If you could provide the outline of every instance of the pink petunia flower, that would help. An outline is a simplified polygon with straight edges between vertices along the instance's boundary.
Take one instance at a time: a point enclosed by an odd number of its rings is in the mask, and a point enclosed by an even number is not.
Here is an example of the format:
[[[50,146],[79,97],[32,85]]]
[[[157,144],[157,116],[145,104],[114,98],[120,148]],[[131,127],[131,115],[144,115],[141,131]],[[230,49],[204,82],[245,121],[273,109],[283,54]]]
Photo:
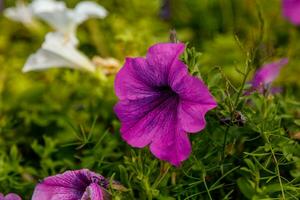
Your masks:
[[[116,96],[120,99],[114,109],[121,122],[121,136],[130,146],[141,148],[149,145],[152,153],[158,158],[169,162],[176,166],[188,158],[191,152],[191,146],[187,132],[194,133],[198,132],[205,128],[206,124],[205,117],[206,112],[216,107],[216,102],[203,82],[197,78],[189,75],[186,65],[178,59],[179,55],[183,53],[185,45],[181,43],[165,43],[163,44],[157,44],[149,48],[146,58],[127,58],[125,64],[116,76],[115,85]]]
[[[272,90],[269,92],[274,93],[276,93],[281,91],[281,89],[279,88],[270,88],[270,85],[278,76],[282,67],[286,65],[288,63],[288,59],[287,58],[283,58],[278,61],[266,64],[255,73],[254,77],[250,83],[252,86],[250,90],[246,92],[246,94],[250,94],[253,91],[257,91],[261,93],[263,93],[264,90],[269,88]]]
[[[99,174],[90,171],[86,169],[81,169],[83,170],[67,171],[62,174],[57,174],[59,175],[52,176],[45,178],[42,182],[37,185],[32,196],[32,200],[104,200],[109,199],[109,196],[105,190],[108,186],[108,181],[104,177]]]
[[[296,25],[300,25],[300,0],[282,0],[282,4],[283,14],[292,24]]]
[[[22,200],[20,196],[16,194],[12,193],[10,193],[5,196],[1,193],[0,194],[0,200]]]

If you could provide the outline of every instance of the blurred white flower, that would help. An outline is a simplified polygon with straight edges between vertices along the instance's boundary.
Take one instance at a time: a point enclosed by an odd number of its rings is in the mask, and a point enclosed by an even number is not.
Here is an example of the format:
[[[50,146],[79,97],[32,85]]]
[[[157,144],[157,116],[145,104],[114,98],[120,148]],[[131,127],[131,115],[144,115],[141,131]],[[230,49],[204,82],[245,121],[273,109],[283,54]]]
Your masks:
[[[103,18],[107,16],[107,11],[102,6],[90,1],[85,1],[78,3],[74,9],[67,8],[64,2],[53,0],[35,0],[27,6],[21,1],[18,2],[15,8],[10,8],[6,9],[7,16],[14,20],[20,21],[25,24],[30,23],[34,20],[34,17],[41,19],[47,22],[55,31],[47,34],[41,48],[36,53],[31,55],[23,68],[23,72],[26,72],[34,70],[41,70],[56,67],[65,67],[79,69],[84,69],[90,71],[95,71],[95,65],[82,53],[77,48],[78,41],[76,37],[76,29],[81,23],[90,18]]]
[[[41,19],[47,22],[56,31],[63,33],[66,37],[70,37],[70,39],[76,41],[76,29],[81,23],[90,18],[102,18],[106,17],[108,13],[106,9],[94,2],[89,1],[85,1],[78,3],[74,9],[70,9],[66,7],[65,3],[61,1],[51,0],[34,0],[30,5],[25,5],[23,1],[19,0],[15,7],[4,9],[5,16],[13,20],[21,22],[26,25],[33,23],[36,17]]]
[[[83,54],[76,48],[76,43],[73,41],[65,37],[63,33],[57,32],[51,32],[46,35],[46,38],[40,49],[36,53],[31,55],[28,59],[24,67],[23,68],[23,72],[26,72],[36,70],[42,70],[55,67],[64,67],[78,69],[82,69],[90,71],[95,71],[95,67],[93,63]]]
[[[35,19],[37,14],[41,12],[57,12],[58,10],[62,10],[66,9],[65,3],[64,2],[60,2],[53,0],[34,0],[31,4],[25,5],[24,1],[22,0],[18,0],[16,3],[16,7],[14,7],[8,8],[4,10],[4,15],[12,20],[20,22],[24,24],[25,25],[31,25],[35,23]]]
[[[12,20],[20,22],[24,24],[25,25],[30,25],[34,23],[34,18],[32,10],[30,6],[26,6],[23,1],[17,1],[16,3],[16,7],[6,8],[4,11],[4,15],[8,18]]]
[[[41,10],[40,7],[44,7],[44,5],[38,5],[42,4],[42,0],[40,0],[38,4],[33,4],[33,9],[38,17],[45,21],[57,31],[62,33],[66,36],[64,37],[68,37],[72,40],[76,41],[76,35],[75,37],[76,30],[79,25],[86,20],[90,18],[103,18],[107,16],[107,11],[101,6],[95,3],[96,2],[85,1],[78,3],[74,9],[70,9],[65,7],[52,6],[53,9]]]
[[[49,0],[33,0],[31,4],[28,5],[31,9],[35,16],[36,14],[43,12],[54,12],[67,9],[66,8],[66,6],[64,2],[63,1]]]

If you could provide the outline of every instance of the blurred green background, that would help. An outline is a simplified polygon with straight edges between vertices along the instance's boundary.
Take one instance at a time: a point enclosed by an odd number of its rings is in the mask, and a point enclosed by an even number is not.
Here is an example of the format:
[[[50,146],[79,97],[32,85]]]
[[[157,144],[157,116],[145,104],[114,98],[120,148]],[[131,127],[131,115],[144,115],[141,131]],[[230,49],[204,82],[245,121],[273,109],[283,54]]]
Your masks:
[[[80,168],[90,168],[109,176],[113,175],[121,169],[120,165],[124,162],[124,150],[128,154],[131,150],[121,139],[118,132],[119,124],[113,112],[113,105],[117,102],[113,90],[113,76],[109,77],[109,81],[100,81],[97,76],[86,72],[67,69],[51,69],[40,72],[21,73],[22,68],[28,56],[36,51],[42,44],[45,34],[52,29],[41,21],[37,30],[5,18],[1,12],[0,21],[0,191],[7,192],[14,191],[25,195],[28,199],[37,180],[49,175],[69,169]],[[127,56],[144,56],[149,46],[155,43],[169,41],[169,31],[174,28],[180,41],[186,42],[202,54],[200,58],[200,72],[205,73],[216,67],[220,67],[233,83],[238,85],[242,79],[236,69],[245,65],[245,58],[238,43],[237,38],[245,49],[250,49],[257,40],[261,31],[260,26],[264,23],[263,42],[259,45],[255,61],[255,68],[260,67],[263,63],[289,56],[290,62],[283,70],[276,82],[299,99],[300,49],[300,28],[292,25],[282,17],[280,0],[159,0],[98,0],[97,2],[109,11],[109,15],[102,20],[92,18],[78,27],[77,35],[80,42],[79,49],[90,57],[97,55],[104,57],[114,57],[122,63]],[[15,1],[5,0],[1,2],[4,7],[15,6]],[[70,7],[74,7],[80,0],[69,0],[65,3]]]

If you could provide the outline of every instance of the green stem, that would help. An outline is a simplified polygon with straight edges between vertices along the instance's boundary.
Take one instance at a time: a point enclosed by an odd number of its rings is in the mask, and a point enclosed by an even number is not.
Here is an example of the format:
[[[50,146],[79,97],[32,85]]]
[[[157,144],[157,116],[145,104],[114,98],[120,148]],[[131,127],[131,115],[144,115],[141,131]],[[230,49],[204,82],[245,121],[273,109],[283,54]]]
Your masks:
[[[246,72],[242,81],[242,84],[239,90],[234,104],[234,106],[235,110],[239,102],[239,99],[242,93],[247,80],[249,74],[251,70],[251,68],[249,66],[249,61],[247,61],[246,66]]]
[[[276,173],[278,177],[279,182],[282,195],[283,200],[287,199],[285,197],[285,195],[282,182],[280,172],[278,161],[275,155],[275,153],[269,140],[268,136],[264,137],[267,139],[268,144],[269,144],[273,159],[275,163],[276,171]]]
[[[161,182],[165,177],[168,173],[168,172],[171,167],[171,165],[168,165],[167,168],[163,173],[164,174],[159,175],[161,176],[159,177],[158,178],[155,182],[152,187],[155,189]]]
[[[205,187],[210,200],[212,200],[212,198],[209,190],[206,183],[205,177],[205,173],[203,173],[202,176],[204,184]]]
[[[222,146],[223,151],[221,160],[222,160],[222,164],[224,161],[225,155],[225,151],[227,139],[227,138],[228,133],[230,128],[229,124],[226,128],[223,141],[223,148]]]
[[[282,198],[285,200],[285,195],[281,178],[279,166],[278,161],[277,159],[271,143],[268,136],[265,131],[265,123],[262,124],[262,129],[261,131],[263,139],[267,142],[270,148],[270,149],[273,159],[275,163],[276,172],[279,182],[282,195]],[[263,100],[262,110],[263,114],[263,122],[264,122],[267,116],[267,101],[265,97]]]
[[[244,87],[246,83],[246,81],[251,70],[251,68],[249,66],[249,60],[247,60],[246,66],[246,70],[245,70],[246,72],[242,81],[242,82],[241,86],[239,90],[233,106],[233,111],[231,113],[231,120],[234,116],[234,114],[238,105],[240,97],[242,94]],[[223,164],[224,161],[225,155],[225,149],[227,141],[228,131],[229,133],[230,126],[228,125],[225,131],[223,143],[223,148],[222,159],[221,159]]]
[[[143,183],[146,193],[147,197],[148,200],[152,200],[152,191],[147,178],[144,178]]]

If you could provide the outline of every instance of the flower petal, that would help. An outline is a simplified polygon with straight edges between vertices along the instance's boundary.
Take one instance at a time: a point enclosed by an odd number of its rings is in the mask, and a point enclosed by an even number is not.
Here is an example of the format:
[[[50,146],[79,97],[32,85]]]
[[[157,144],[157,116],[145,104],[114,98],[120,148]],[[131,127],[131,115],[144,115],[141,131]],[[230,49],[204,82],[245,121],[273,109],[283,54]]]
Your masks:
[[[156,136],[150,146],[150,149],[153,154],[160,159],[163,160],[167,161],[176,166],[180,165],[182,161],[186,160],[189,156],[191,152],[191,145],[188,136],[186,132],[176,127],[176,125],[173,121],[169,121],[169,124],[165,127],[161,133]]]
[[[135,99],[142,98],[153,95],[153,91],[155,87],[167,85],[168,81],[169,72],[171,69],[172,65],[178,58],[179,54],[181,54],[184,49],[184,44],[177,44],[168,43],[164,44],[158,44],[151,47],[148,52],[146,59],[142,58],[127,58],[125,64],[116,76],[115,83],[115,88],[116,94],[120,100],[125,99]],[[182,70],[186,70],[183,62],[184,68],[180,64],[179,68],[175,67],[174,73],[177,69]]]
[[[81,199],[82,200],[104,200],[104,197],[103,192],[101,188],[102,187],[95,183],[93,183],[89,185],[86,190]]]
[[[156,85],[156,86],[167,85],[168,83],[168,79],[170,70],[172,67],[175,61],[177,61],[180,54],[183,53],[185,46],[183,43],[159,43],[149,48],[146,59],[149,66],[148,67],[148,73],[151,73],[153,77],[153,80]]]
[[[54,67],[61,67],[78,68],[85,69],[91,71],[95,71],[95,66],[91,63],[87,57],[75,48],[76,41],[70,38],[70,40],[66,39],[61,33],[56,32],[52,33],[48,33],[46,36],[46,39],[42,46],[42,48],[38,50],[35,54],[31,55],[27,61],[23,69],[23,72],[26,72],[34,70],[41,70]]]
[[[300,1],[298,0],[283,0],[282,2],[283,14],[289,21],[295,25],[300,25],[300,14],[299,16],[300,10]]]
[[[45,178],[41,183],[36,186],[32,199],[33,200],[41,200],[39,199],[48,200],[63,200],[61,199],[68,200],[80,199],[84,193],[86,189],[93,181],[93,179],[99,179],[104,178],[98,174],[91,172],[86,169],[82,169],[84,170],[66,171],[65,173]]]
[[[76,22],[79,24],[88,19],[89,18],[95,17],[96,18],[102,18],[106,17],[108,13],[106,9],[98,4],[94,2],[88,1],[84,1],[82,2],[81,2],[76,5],[75,12],[76,13],[75,18]]]
[[[6,195],[4,199],[5,200],[22,200],[20,196],[16,194],[12,193],[10,193]],[[0,198],[1,200],[1,196]]]
[[[17,0],[16,7],[12,8],[6,8],[4,11],[4,15],[8,18],[12,20],[20,22],[26,25],[28,25],[33,24],[34,20],[34,17],[31,9],[27,6],[21,1],[22,2],[18,1]]]
[[[177,127],[178,122],[177,119],[177,115],[178,99],[170,97],[161,97],[159,98],[155,97],[132,101],[121,101],[116,105],[115,110],[122,123],[121,132],[122,137],[131,145],[135,147],[143,147],[150,144],[150,149],[153,154],[160,159],[168,161],[174,165],[178,166],[180,162],[186,159],[192,150],[186,133]]]
[[[46,12],[52,12],[54,13],[58,11],[65,10],[66,10],[66,7],[65,2],[53,0],[35,0],[30,4],[30,8],[31,8],[33,13],[36,15],[39,13]]]
[[[278,61],[266,64],[260,69],[257,71],[251,83],[254,88],[259,88],[260,86],[264,86],[271,83],[272,82],[277,78],[282,67],[288,63],[288,59],[286,58],[284,58]]]
[[[188,132],[191,133],[195,133],[200,131],[205,128],[206,124],[205,115],[208,111],[216,107],[216,104],[202,104],[186,101],[182,101],[179,106],[178,113],[180,124],[183,130]]]
[[[152,81],[150,76],[148,73],[147,64],[145,59],[141,58],[137,58],[133,59],[131,58],[127,58],[124,65],[121,70],[120,70],[116,76],[115,83],[115,90],[116,94],[120,100],[126,99],[131,100],[133,100],[148,97],[155,95],[152,88],[151,81]]]
[[[192,133],[201,131],[206,125],[205,116],[206,113],[217,106],[217,104],[207,87],[201,80],[195,77],[189,76],[191,75],[187,75],[182,79],[181,84],[174,85],[174,89],[179,95],[181,100],[178,109],[178,116],[180,123],[182,129],[188,132]]]
[[[178,102],[177,103],[176,99],[171,98],[167,95],[162,94],[159,94],[141,99],[133,100],[125,100],[119,101],[115,107],[115,111],[122,124],[120,131],[123,139],[131,145],[135,147],[143,147],[147,145],[151,142],[154,135],[161,134],[165,131],[166,125],[170,121],[169,117],[175,115]]]

